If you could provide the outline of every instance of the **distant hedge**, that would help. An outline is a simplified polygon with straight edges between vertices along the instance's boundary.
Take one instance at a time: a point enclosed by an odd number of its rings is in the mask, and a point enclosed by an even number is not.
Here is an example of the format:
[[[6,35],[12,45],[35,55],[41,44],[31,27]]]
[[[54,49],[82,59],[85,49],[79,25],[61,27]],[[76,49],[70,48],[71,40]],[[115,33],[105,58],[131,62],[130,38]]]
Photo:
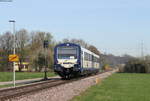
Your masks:
[[[126,63],[125,66],[120,68],[120,72],[131,73],[150,73],[150,61],[137,59],[135,60],[131,60]]]

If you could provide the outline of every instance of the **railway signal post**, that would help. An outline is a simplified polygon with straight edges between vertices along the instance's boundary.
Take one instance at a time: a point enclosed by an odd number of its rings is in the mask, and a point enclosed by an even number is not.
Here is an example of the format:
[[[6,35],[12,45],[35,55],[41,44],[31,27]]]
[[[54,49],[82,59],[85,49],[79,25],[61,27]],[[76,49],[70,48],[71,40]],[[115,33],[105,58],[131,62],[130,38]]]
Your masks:
[[[48,40],[44,40],[43,47],[45,51],[45,68],[44,72],[45,76],[44,74],[44,80],[45,80],[49,79],[47,77],[47,68],[46,70],[47,66],[46,55],[46,49],[47,49],[49,44]]]

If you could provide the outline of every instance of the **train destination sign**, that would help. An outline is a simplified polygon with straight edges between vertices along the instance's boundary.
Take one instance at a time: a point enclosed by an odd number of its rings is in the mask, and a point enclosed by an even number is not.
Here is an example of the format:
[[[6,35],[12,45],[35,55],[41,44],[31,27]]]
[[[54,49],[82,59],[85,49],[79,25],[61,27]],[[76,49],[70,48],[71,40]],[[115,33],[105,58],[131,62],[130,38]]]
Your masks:
[[[19,56],[15,54],[11,54],[13,55],[9,55],[9,61],[12,62],[18,62],[19,60]]]

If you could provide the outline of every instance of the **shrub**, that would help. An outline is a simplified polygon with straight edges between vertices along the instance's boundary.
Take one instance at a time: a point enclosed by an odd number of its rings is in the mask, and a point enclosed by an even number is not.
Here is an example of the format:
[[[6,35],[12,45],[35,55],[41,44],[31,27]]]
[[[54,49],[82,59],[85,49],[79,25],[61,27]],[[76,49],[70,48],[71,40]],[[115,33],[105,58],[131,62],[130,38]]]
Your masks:
[[[110,65],[106,64],[102,67],[102,70],[108,71],[112,70],[112,67]]]
[[[137,59],[133,59],[135,60],[128,61],[125,65],[122,71],[129,73],[150,73],[150,61]]]

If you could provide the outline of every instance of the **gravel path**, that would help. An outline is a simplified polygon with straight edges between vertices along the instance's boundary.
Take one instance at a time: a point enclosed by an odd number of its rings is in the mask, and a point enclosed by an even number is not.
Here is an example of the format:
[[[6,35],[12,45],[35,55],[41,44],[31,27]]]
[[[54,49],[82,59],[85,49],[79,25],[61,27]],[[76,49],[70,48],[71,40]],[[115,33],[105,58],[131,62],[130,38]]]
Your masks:
[[[8,100],[9,101],[68,101],[73,98],[73,97],[78,95],[82,92],[84,91],[91,86],[96,84],[96,78],[100,78],[98,79],[102,80],[107,77],[111,75],[113,73],[117,71],[118,70],[113,70],[115,71],[112,71],[101,74],[93,76],[80,80],[65,84],[55,87],[40,91],[33,94],[29,94],[25,95],[12,99]]]

